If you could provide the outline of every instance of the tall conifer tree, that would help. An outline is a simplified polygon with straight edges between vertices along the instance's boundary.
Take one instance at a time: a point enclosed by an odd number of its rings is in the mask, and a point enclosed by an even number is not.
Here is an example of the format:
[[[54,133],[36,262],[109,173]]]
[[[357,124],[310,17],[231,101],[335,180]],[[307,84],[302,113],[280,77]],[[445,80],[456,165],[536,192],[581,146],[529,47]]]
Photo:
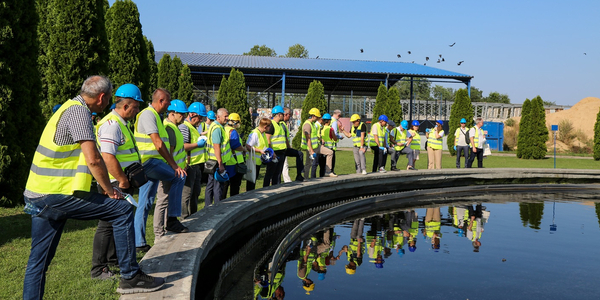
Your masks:
[[[39,30],[47,33],[47,44],[45,41],[41,53],[46,53],[41,66],[44,85],[47,91],[47,95],[42,104],[44,114],[49,118],[53,106],[72,98],[77,95],[84,80],[91,75],[108,75],[109,47],[105,26],[105,0],[82,0],[78,1],[44,0],[39,7],[40,12],[44,13],[45,28]]]
[[[230,113],[236,113],[240,115],[241,121],[241,126],[237,131],[241,138],[245,140],[253,128],[252,125],[251,116],[249,112],[249,107],[246,90],[245,78],[242,72],[233,68],[232,69],[228,78],[223,77],[219,91],[216,106],[212,109],[216,112],[218,108],[226,108]]]
[[[383,115],[387,113],[389,107],[388,106],[388,90],[385,85],[382,84],[384,83],[380,83],[380,85],[378,89],[378,93],[377,93],[375,105],[373,109],[372,124],[374,124],[378,119],[380,115]]]
[[[325,97],[323,84],[319,81],[315,80],[310,83],[308,91],[305,99],[302,105],[301,122],[301,126],[308,118],[310,109],[315,108],[319,109],[322,116],[325,113],[327,108],[327,103]],[[294,149],[300,149],[302,136],[301,127],[292,142]]]
[[[169,89],[173,86],[172,81],[177,79],[177,77],[172,76],[172,68],[171,66],[172,62],[171,58],[169,54],[165,53],[159,62],[157,67],[158,71],[157,82],[158,88],[165,88],[171,93],[172,99],[177,99],[173,95],[173,91]]]
[[[44,119],[41,113],[40,105],[41,84],[37,61],[39,53],[37,36],[38,16],[34,8],[36,4],[34,0],[10,0],[2,2],[4,6],[0,11],[0,28],[2,28],[0,35],[0,59],[0,206],[12,206],[22,203],[22,197],[23,189],[26,183],[34,153],[44,125]]]
[[[174,56],[171,62],[171,69],[168,75],[172,77],[172,79],[170,82],[171,86],[167,89],[171,92],[172,96],[172,99],[178,99],[180,98],[179,91],[179,81],[182,74],[182,70],[183,66],[181,59],[177,56]]]
[[[182,67],[180,78],[179,76],[178,81],[179,79],[178,86],[178,98],[186,103],[186,105],[190,105],[193,101],[193,83],[189,66],[187,64]]]
[[[526,99],[523,104],[521,112],[521,119],[519,125],[519,131],[517,139],[517,158],[523,158],[527,159],[531,156],[530,149],[529,144],[528,146],[530,134],[529,125],[531,106],[531,100]]]
[[[542,98],[539,95],[531,101],[530,124],[530,136],[531,158],[536,159],[542,159],[546,157],[547,151],[547,147],[546,143],[549,138],[549,133],[546,124],[545,111]]]
[[[149,72],[148,59],[148,53],[142,31],[137,5],[132,0],[116,0],[106,14],[106,29],[110,47],[109,63],[110,69],[110,77],[116,88],[126,83],[132,83],[138,86],[142,92],[144,101],[148,99]]]
[[[151,40],[150,40],[144,35],[144,39],[146,43],[147,53],[147,59],[149,71],[148,81],[148,87],[146,90],[149,99],[152,94],[157,87],[158,83],[157,79],[158,77],[158,68],[157,64],[155,60],[155,52],[153,44]],[[148,99],[143,99],[146,100]]]
[[[596,161],[600,160],[600,110],[597,115],[597,118],[594,127],[594,133],[593,156]],[[599,206],[597,205],[597,211],[598,213],[598,208]],[[600,223],[600,218],[599,221]]]
[[[455,133],[456,129],[460,127],[460,119],[465,118],[467,122],[466,124],[467,128],[471,128],[474,124],[474,109],[471,102],[466,89],[459,89],[456,93],[454,102],[451,107],[451,110],[449,122],[449,131],[450,132],[446,133],[447,137],[447,145],[452,156],[456,155],[454,148]]]
[[[400,94],[398,90],[395,86],[391,86],[388,91],[388,98],[387,102],[388,106],[387,115],[389,119],[395,122],[398,127],[403,119],[402,108],[400,101]]]

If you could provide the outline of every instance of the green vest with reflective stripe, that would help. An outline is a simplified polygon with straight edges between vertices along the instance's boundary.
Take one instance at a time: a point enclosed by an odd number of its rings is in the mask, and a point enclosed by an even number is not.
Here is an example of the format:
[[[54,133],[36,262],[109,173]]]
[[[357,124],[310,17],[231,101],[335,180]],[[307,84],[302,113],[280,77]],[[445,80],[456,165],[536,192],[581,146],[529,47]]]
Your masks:
[[[184,169],[186,166],[186,159],[187,155],[184,149],[184,143],[183,136],[177,126],[173,123],[165,119],[163,122],[165,126],[170,127],[174,132],[176,139],[176,144],[173,151],[172,155],[175,161],[180,168]]]
[[[375,140],[374,136],[372,133],[374,128],[376,130],[380,145],[385,146],[385,128],[382,127],[379,122],[378,122],[373,125],[369,134],[370,142],[370,146],[373,146],[378,147],[378,145]]]
[[[402,130],[401,132],[396,126],[392,131],[396,144],[395,143],[394,148],[396,151],[400,151],[405,147],[403,146],[398,146],[397,143],[401,143],[402,144],[406,143],[406,131]]]
[[[438,232],[440,231],[441,227],[441,222],[435,221],[428,221],[430,222],[425,222],[425,228],[427,237],[432,238],[434,233],[437,231]],[[441,238],[441,233],[439,235]]]
[[[239,163],[244,163],[244,159],[243,156],[239,155],[236,154],[234,149],[231,149],[232,153],[231,157],[225,164],[225,165],[230,166],[235,165]],[[233,127],[229,126],[225,126],[225,133],[227,137],[228,143],[229,144],[231,133],[234,129]]]
[[[206,146],[208,154],[208,159],[217,160],[213,145],[212,139],[212,135],[215,130],[221,130],[222,136],[222,142],[220,143],[221,147],[221,162],[224,164],[232,158],[232,155],[229,143],[229,135],[225,131],[225,130],[221,124],[215,121],[209,126],[207,138],[207,142]]]
[[[362,146],[361,145],[361,136],[359,135],[357,135],[357,129],[355,128],[360,128],[365,124],[362,122],[357,126],[359,127],[354,127],[354,125],[351,129],[351,135],[353,143],[353,146],[358,147]],[[368,142],[367,137],[367,135],[365,135],[365,144]]]
[[[265,134],[260,132],[257,127],[251,132],[256,134],[258,138],[259,142],[259,146],[254,147],[262,150],[268,147],[267,140]],[[263,165],[262,164],[261,155],[258,151],[254,153],[254,158],[257,166]]]
[[[159,159],[165,162],[166,161],[160,154],[154,145],[149,135],[138,132],[138,126],[139,118],[145,110],[149,110],[155,115],[158,131],[159,136],[162,141],[167,149],[170,149],[170,143],[169,145],[168,135],[165,129],[164,125],[161,121],[160,117],[151,105],[150,105],[136,116],[134,136],[141,158],[142,164],[151,158]]]
[[[472,127],[475,129],[474,142],[474,147],[479,149],[483,148],[483,145],[480,145],[479,140],[479,131],[480,131],[477,127],[477,126]]]
[[[96,126],[97,131],[104,123],[110,120],[117,122],[121,131],[125,138],[125,143],[117,148],[117,151],[115,157],[123,170],[127,167],[136,162],[140,162],[141,160],[140,156],[136,148],[135,141],[132,134],[127,125],[122,123],[119,117],[114,113],[110,113],[102,119]],[[110,179],[115,179],[113,175],[109,173]]]
[[[281,150],[285,150],[287,148],[286,141],[286,133],[283,129],[280,124],[272,120],[271,120],[274,131],[273,135],[271,137],[271,141],[272,149],[275,151]]]
[[[201,148],[196,148],[189,151],[190,161],[190,165],[195,165],[206,162],[206,146]],[[190,135],[190,143],[197,143],[197,142],[201,135],[200,134],[196,127],[195,127],[190,123],[188,121],[184,121],[185,126],[189,129]]]
[[[433,131],[430,131],[428,140],[427,141],[428,146],[436,150],[442,150],[443,148],[442,141],[443,143],[443,136],[438,139],[437,137],[436,139],[436,134],[435,130],[431,130]],[[444,130],[440,131],[440,135],[441,135],[445,132],[443,131]]]
[[[459,217],[457,213],[457,209],[455,206],[453,209],[453,225],[458,227],[461,223],[459,219]],[[467,221],[469,218],[468,210],[466,208],[463,213],[463,223],[466,219]]]
[[[320,134],[323,141],[323,146],[324,146],[329,149],[333,149],[335,141],[330,138],[330,134],[331,128],[328,124],[321,129],[321,133]]]
[[[26,185],[26,190],[39,194],[55,194],[72,195],[74,191],[84,191],[89,192],[91,187],[92,177],[79,143],[69,145],[61,146],[54,144],[54,139],[57,129],[57,125],[62,115],[66,109],[74,105],[83,105],[79,102],[74,100],[68,100],[52,116],[46,126],[41,136],[39,144],[34,155],[33,160]]]
[[[308,123],[309,124],[311,128],[310,137],[310,142],[313,150],[315,150],[319,145],[319,137],[318,139],[319,134],[318,129],[317,131],[316,125],[308,120],[306,120],[303,125],[303,126]],[[306,137],[304,135],[303,129],[301,130],[302,138],[301,148],[302,150],[306,150],[308,149],[306,141]]]
[[[421,138],[419,134],[415,131],[413,130],[409,130],[413,138],[411,144],[410,143],[410,148],[414,150],[420,150],[421,148]]]

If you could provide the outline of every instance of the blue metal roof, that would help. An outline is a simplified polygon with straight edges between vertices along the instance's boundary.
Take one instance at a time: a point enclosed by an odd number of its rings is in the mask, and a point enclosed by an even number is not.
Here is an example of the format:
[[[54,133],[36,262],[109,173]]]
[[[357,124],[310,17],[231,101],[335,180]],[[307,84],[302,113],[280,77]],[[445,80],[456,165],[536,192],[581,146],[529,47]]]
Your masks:
[[[171,57],[178,56],[184,64],[197,67],[205,67],[268,70],[291,71],[327,72],[344,73],[390,75],[396,75],[413,77],[442,78],[449,78],[464,81],[469,80],[472,76],[414,63],[383,61],[374,61],[331,59],[296,58],[219,54],[176,52],[156,51],[156,59],[157,63],[162,57],[167,52]]]

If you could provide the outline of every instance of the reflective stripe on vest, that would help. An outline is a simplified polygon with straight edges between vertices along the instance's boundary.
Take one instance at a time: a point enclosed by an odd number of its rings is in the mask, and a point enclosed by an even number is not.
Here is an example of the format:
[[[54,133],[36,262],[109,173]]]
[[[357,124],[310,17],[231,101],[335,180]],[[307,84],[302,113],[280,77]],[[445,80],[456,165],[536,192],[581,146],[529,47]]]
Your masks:
[[[58,194],[71,195],[75,191],[90,191],[92,176],[87,164],[79,143],[69,145],[61,146],[54,144],[54,139],[57,129],[57,125],[61,117],[65,110],[74,105],[79,105],[84,106],[80,102],[73,100],[69,100],[64,103],[50,119],[45,128],[41,136],[39,144],[34,155],[33,160],[26,185],[26,190],[39,194]]]
[[[180,131],[178,127],[173,123],[166,119],[163,121],[165,126],[171,128],[175,134],[176,142],[172,155],[174,160],[179,167],[183,169],[186,167],[186,160],[187,154],[184,149],[184,143],[183,136]]]
[[[474,126],[473,129],[475,129],[474,142],[473,141],[474,147],[480,149],[484,147],[479,143],[479,132],[480,130],[476,127],[478,126]]]
[[[403,146],[398,146],[397,143],[405,144],[406,142],[406,131],[400,131],[396,126],[392,131],[396,144],[395,143],[394,148],[396,151],[400,151],[405,147]]]
[[[283,150],[287,149],[286,140],[286,133],[282,128],[279,123],[275,122],[276,121],[271,120],[274,131],[273,135],[271,135],[271,141],[272,149],[276,151],[279,150]]]
[[[100,121],[96,126],[97,131],[104,123],[110,120],[117,122],[122,133],[125,138],[125,143],[117,148],[117,151],[115,157],[123,170],[127,167],[136,162],[141,162],[140,156],[136,148],[135,141],[131,132],[127,125],[122,123],[120,118],[116,114],[115,112],[111,112]],[[113,175],[109,173],[110,179],[116,179]]]
[[[206,162],[206,146],[201,148],[196,148],[189,151],[190,161],[190,165],[195,165]],[[197,143],[197,142],[201,135],[200,134],[196,127],[195,127],[190,123],[188,121],[184,121],[183,125],[184,124],[188,129],[190,133],[190,143]]]
[[[257,148],[262,150],[268,147],[267,140],[265,134],[260,132],[257,127],[251,132],[256,134],[258,138],[259,143],[258,146],[253,147]],[[262,164],[261,155],[258,151],[254,153],[254,158],[257,166],[263,165]]]
[[[379,146],[375,140],[374,136],[372,133],[374,129],[377,131],[377,134],[380,145],[382,145],[385,141],[385,129],[381,126],[379,122],[378,122],[373,125],[369,134],[370,141],[369,145],[372,146],[378,147]]]
[[[239,163],[243,163],[244,161],[243,156],[241,155],[236,155],[235,150],[231,148],[232,153],[231,157],[226,163],[225,161],[225,165],[230,166],[235,165]],[[231,133],[234,129],[233,127],[227,126],[225,128],[225,133],[227,136],[228,144],[230,144],[229,141],[230,141]]]
[[[358,135],[356,134],[358,130],[355,128],[363,128],[361,127],[365,124],[362,122],[357,126],[359,127],[354,127],[354,125],[351,129],[351,135],[353,143],[353,146],[358,147],[362,146],[361,145],[361,135]],[[366,133],[365,136],[365,145],[367,142]]]
[[[443,136],[439,138],[436,138],[436,133],[433,129],[429,134],[429,137],[427,141],[429,147],[430,147],[435,150],[442,150],[443,146],[442,147]],[[441,135],[445,132],[443,131],[444,130],[440,131],[440,135]]]
[[[158,151],[154,145],[149,135],[138,132],[138,126],[139,118],[145,110],[149,110],[155,115],[158,132],[160,138],[163,142],[166,148],[170,150],[170,143],[169,145],[168,135],[165,129],[163,122],[162,123],[160,117],[158,114],[151,105],[150,105],[136,116],[134,136],[141,158],[142,164],[151,158],[159,159],[165,162],[167,162]]]
[[[413,138],[411,143],[410,148],[414,150],[420,150],[421,148],[421,138],[419,134],[415,131],[413,130],[409,130]]]
[[[317,129],[316,125],[308,120],[306,120],[303,125],[303,126],[308,123],[309,124],[311,128],[310,137],[311,147],[314,151],[319,145],[319,133]],[[304,136],[303,127],[302,129],[302,138],[301,149],[305,150],[309,149],[307,148],[306,137]]]
[[[323,142],[323,146],[324,146],[329,149],[333,149],[334,145],[334,139],[333,141],[330,137],[331,128],[328,124],[321,129],[321,133],[320,134],[322,138]]]
[[[221,148],[221,162],[226,163],[230,158],[231,160],[232,155],[229,143],[229,136],[225,132],[225,130],[221,124],[215,121],[209,126],[207,138],[207,146],[208,159],[217,160],[213,145],[212,138],[212,134],[216,129],[221,130],[222,136],[222,140],[220,144]]]

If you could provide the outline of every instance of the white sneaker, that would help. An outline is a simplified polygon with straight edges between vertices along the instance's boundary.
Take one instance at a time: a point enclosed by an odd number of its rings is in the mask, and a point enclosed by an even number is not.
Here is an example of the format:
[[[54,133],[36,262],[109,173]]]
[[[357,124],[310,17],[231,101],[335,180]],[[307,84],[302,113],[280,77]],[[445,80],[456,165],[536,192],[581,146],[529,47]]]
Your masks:
[[[366,170],[362,170],[361,174],[363,175],[367,175],[367,174]]]
[[[336,177],[339,175],[334,174],[336,173],[331,172],[326,174],[325,173],[325,177]]]
[[[380,167],[379,172],[381,173],[385,173],[386,171],[384,167]]]

